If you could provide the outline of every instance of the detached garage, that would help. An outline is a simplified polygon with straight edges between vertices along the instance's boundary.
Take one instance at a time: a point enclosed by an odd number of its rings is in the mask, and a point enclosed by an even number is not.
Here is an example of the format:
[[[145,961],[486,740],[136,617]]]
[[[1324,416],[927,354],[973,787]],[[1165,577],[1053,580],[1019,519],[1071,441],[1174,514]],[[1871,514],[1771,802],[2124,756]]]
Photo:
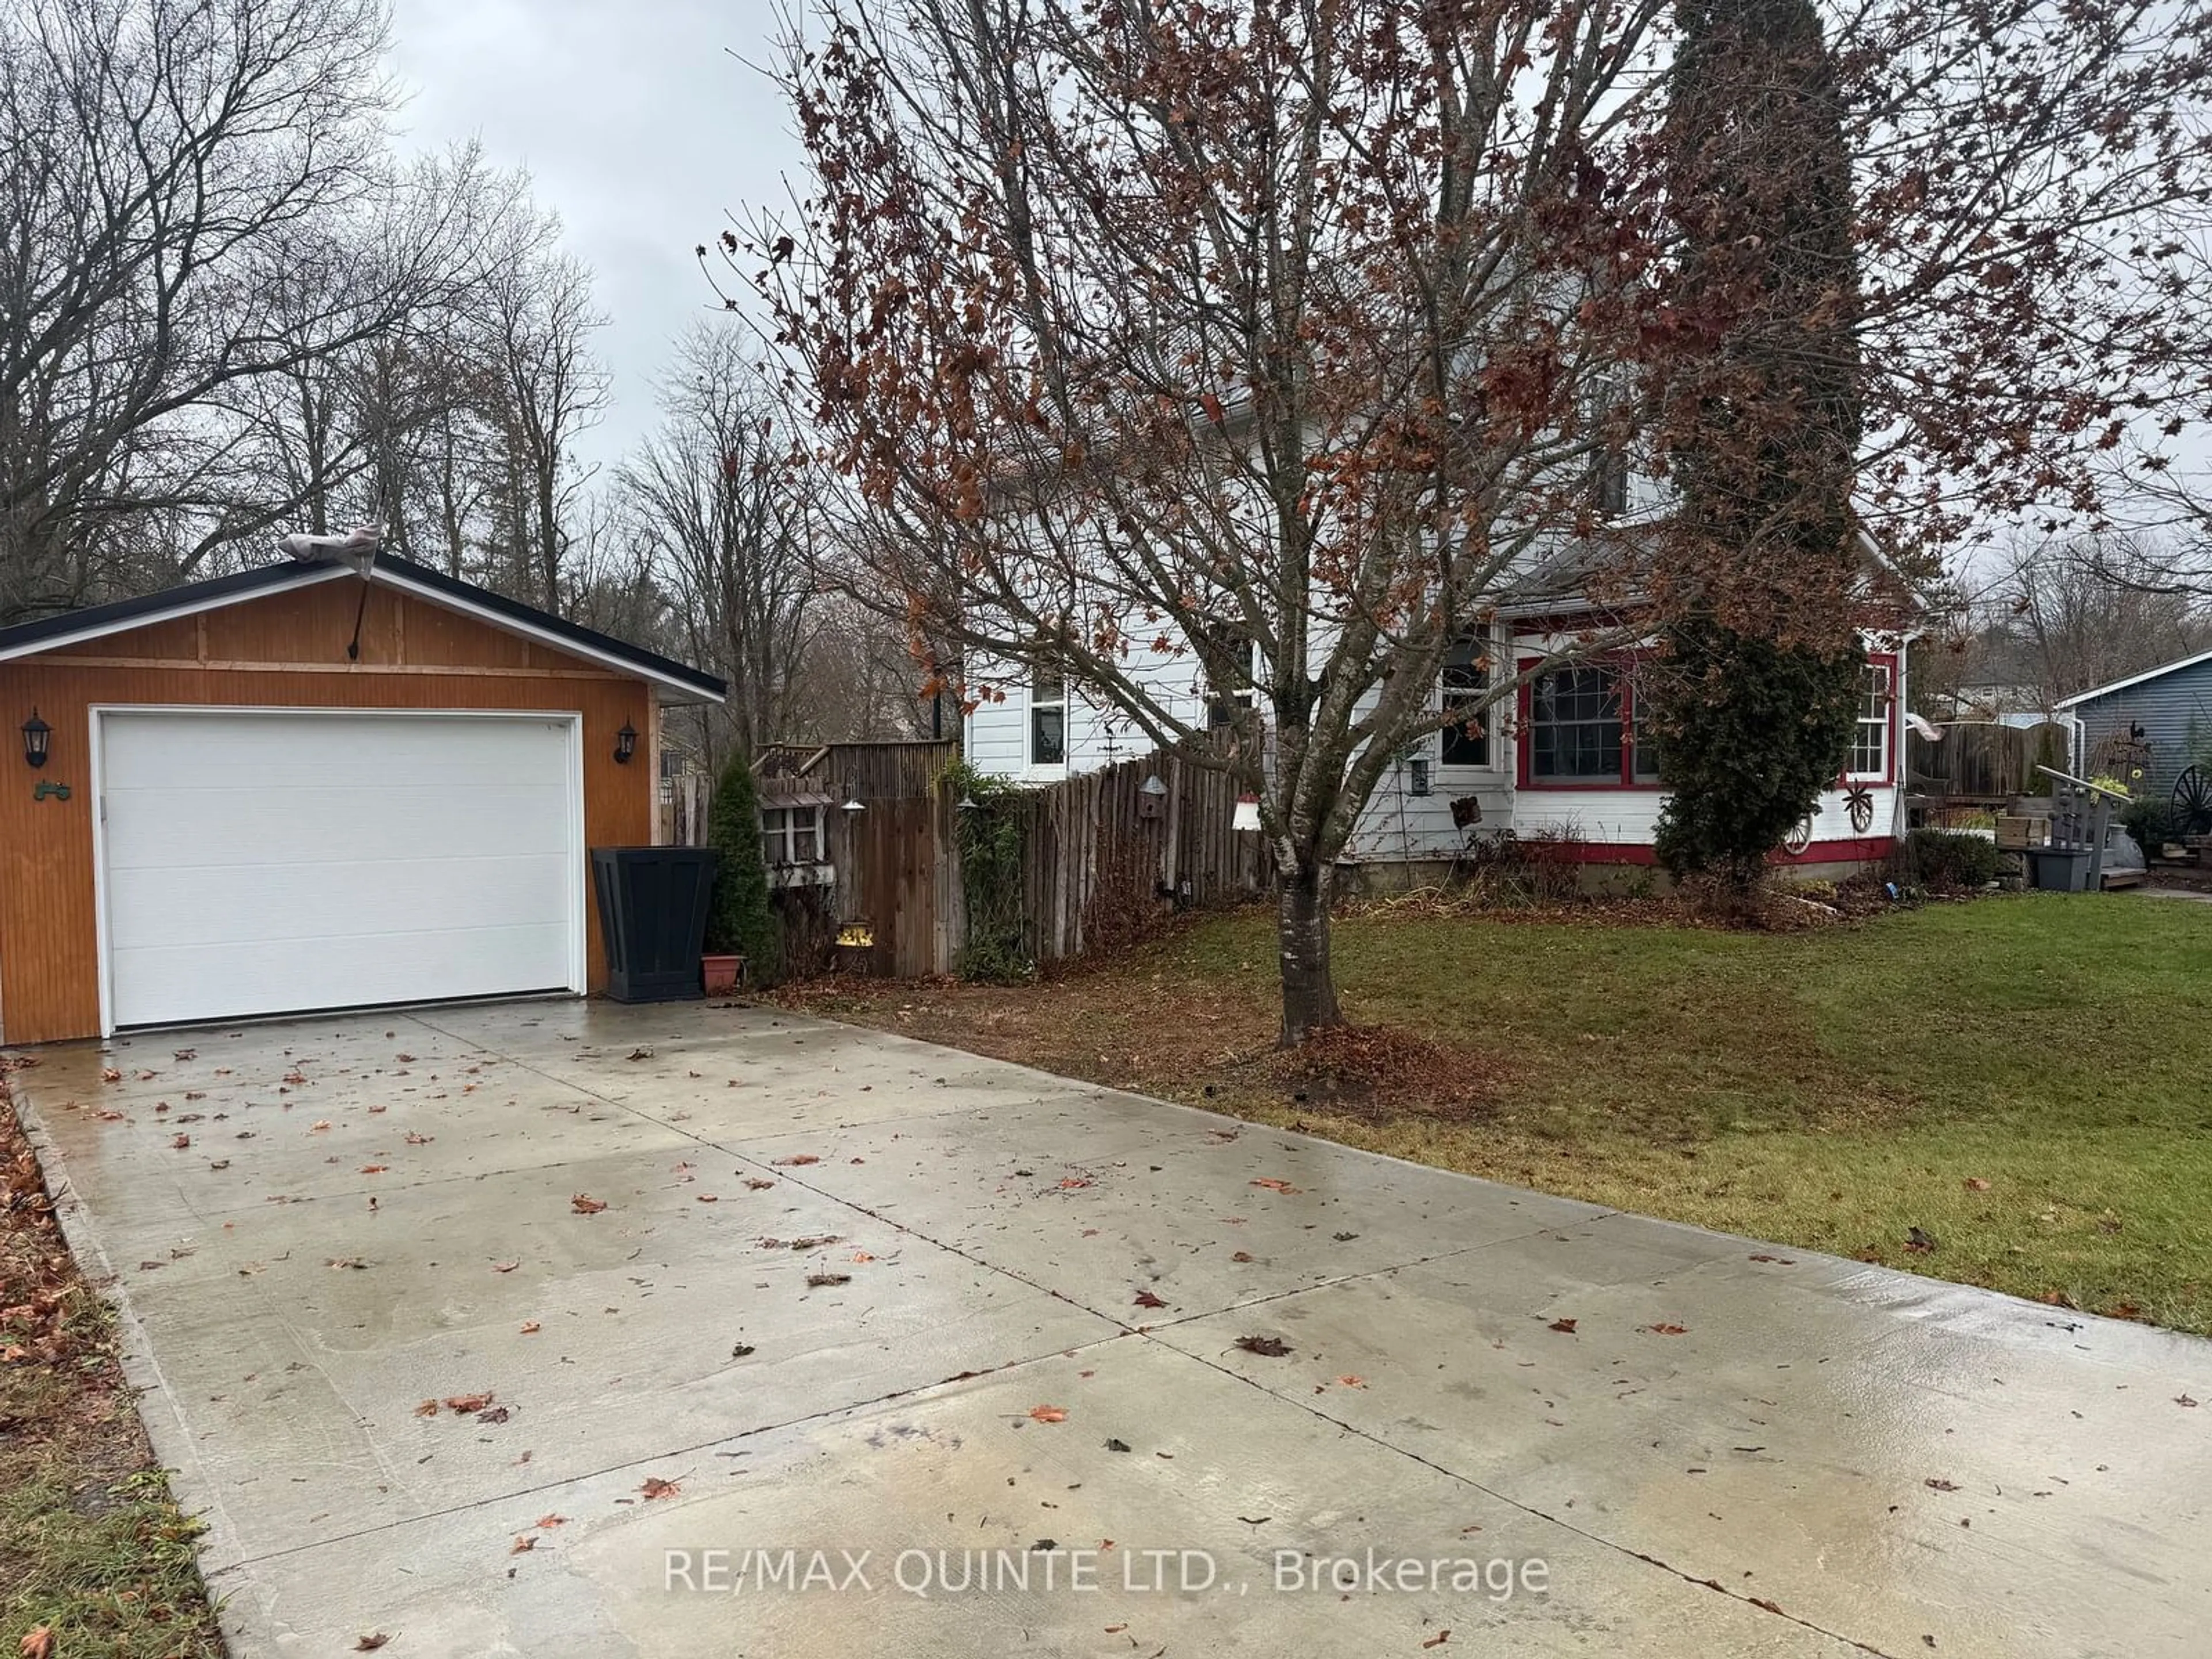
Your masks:
[[[119,1029],[364,1006],[597,988],[605,978],[586,849],[653,839],[661,707],[723,696],[716,678],[399,558],[379,556],[364,575],[349,562],[288,562],[0,631],[0,726],[20,730],[22,748],[1,758],[0,839],[0,1040],[16,1044],[107,1034]]]

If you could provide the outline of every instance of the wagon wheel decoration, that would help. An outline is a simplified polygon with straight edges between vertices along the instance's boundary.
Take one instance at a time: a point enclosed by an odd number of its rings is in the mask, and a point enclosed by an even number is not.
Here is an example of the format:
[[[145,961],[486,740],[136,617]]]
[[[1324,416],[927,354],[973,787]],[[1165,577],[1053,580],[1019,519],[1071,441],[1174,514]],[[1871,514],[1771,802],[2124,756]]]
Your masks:
[[[2172,799],[2172,811],[2178,834],[2186,836],[2212,832],[2212,776],[2194,764],[2182,772],[2174,784]]]
[[[1791,829],[1782,842],[1782,850],[1790,857],[1802,856],[1811,845],[1814,833],[1814,815],[1809,811]]]
[[[1875,796],[1871,788],[1864,785],[1856,785],[1846,793],[1845,804],[1850,823],[1854,831],[1863,836],[1872,826],[1875,810]]]

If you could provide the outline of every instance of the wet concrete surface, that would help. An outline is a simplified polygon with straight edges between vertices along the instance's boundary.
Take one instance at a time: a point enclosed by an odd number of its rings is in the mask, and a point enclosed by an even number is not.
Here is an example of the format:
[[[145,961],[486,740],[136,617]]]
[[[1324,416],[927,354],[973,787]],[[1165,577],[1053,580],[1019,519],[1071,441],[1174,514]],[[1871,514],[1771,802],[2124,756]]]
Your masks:
[[[116,1275],[155,1449],[208,1526],[202,1556],[237,1656],[337,1654],[380,1632],[386,1655],[798,1656],[817,1654],[2205,1655],[2212,1642],[2212,1344],[1450,1175],[891,1036],[760,1009],[552,1003],[391,1012],[46,1049],[13,1080],[81,1255]]]

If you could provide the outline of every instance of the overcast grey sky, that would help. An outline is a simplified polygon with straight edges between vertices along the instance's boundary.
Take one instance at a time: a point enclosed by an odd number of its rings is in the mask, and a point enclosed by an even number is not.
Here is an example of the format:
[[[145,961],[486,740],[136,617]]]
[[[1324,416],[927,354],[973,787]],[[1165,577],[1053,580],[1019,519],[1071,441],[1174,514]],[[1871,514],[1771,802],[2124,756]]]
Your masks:
[[[395,0],[396,70],[410,97],[399,118],[409,143],[432,149],[479,136],[495,162],[528,168],[538,204],[561,215],[566,245],[594,267],[599,306],[611,319],[598,344],[613,375],[613,407],[585,447],[588,459],[611,464],[653,420],[652,383],[680,329],[715,306],[691,252],[750,204],[785,200],[782,177],[798,160],[783,107],[751,64],[764,63],[775,14],[768,0]]]

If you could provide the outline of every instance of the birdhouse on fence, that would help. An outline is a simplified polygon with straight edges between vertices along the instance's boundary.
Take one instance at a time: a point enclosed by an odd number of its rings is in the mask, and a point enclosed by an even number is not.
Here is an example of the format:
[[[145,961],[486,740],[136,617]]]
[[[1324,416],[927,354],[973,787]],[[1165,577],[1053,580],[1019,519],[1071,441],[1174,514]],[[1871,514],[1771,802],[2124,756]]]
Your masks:
[[[1156,773],[1148,775],[1139,787],[1137,805],[1137,816],[1139,822],[1157,821],[1162,817],[1164,799],[1168,793],[1167,786]]]

